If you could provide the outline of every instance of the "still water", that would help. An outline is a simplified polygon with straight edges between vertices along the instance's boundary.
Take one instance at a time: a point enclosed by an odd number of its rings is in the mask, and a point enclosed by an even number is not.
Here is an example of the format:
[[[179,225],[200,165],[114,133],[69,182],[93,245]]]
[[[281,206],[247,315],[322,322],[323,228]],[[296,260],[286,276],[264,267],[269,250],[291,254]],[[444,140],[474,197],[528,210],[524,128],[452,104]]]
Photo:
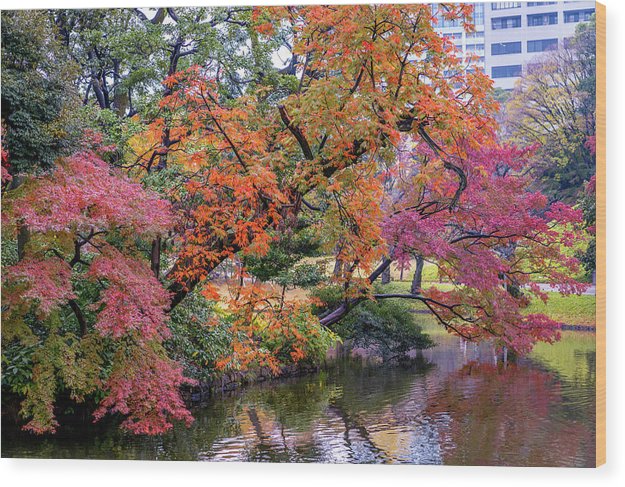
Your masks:
[[[191,428],[177,427],[170,433],[157,438],[138,437],[120,432],[114,424],[92,425],[85,423],[61,428],[56,436],[36,437],[22,433],[5,422],[2,429],[2,457],[9,457],[285,462],[398,463],[460,465],[593,466],[595,451],[595,335],[579,332],[566,332],[559,344],[539,346],[528,358],[505,364],[489,344],[475,345],[438,332],[434,337],[438,346],[425,351],[407,366],[375,366],[359,360],[340,360],[327,370],[313,375],[254,386],[237,393],[219,397],[193,411],[196,421]]]

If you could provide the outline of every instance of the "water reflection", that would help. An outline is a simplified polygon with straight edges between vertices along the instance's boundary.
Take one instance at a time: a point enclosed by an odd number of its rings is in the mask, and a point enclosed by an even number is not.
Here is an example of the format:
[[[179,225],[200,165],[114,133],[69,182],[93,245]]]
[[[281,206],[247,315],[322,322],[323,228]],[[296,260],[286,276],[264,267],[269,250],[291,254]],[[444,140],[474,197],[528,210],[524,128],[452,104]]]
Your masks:
[[[75,424],[63,428],[56,437],[37,438],[17,431],[12,425],[2,424],[2,455],[6,457],[94,458],[234,461],[452,464],[457,465],[521,465],[592,466],[594,459],[595,385],[594,336],[567,335],[562,343],[536,351],[532,358],[506,364],[498,360],[491,346],[468,344],[447,335],[436,336],[438,346],[423,353],[408,364],[400,367],[369,366],[363,362],[351,360],[338,361],[327,371],[301,378],[252,387],[241,393],[219,398],[194,411],[196,421],[191,429],[180,427],[158,438],[145,438],[120,433],[114,424],[95,425]]]

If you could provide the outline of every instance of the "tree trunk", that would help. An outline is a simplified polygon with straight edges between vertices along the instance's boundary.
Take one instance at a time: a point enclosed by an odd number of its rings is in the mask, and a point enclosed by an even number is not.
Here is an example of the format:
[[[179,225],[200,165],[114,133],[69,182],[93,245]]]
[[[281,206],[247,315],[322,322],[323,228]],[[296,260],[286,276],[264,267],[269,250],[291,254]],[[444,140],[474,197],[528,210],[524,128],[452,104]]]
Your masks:
[[[389,284],[391,280],[391,268],[389,264],[388,268],[387,266],[382,273],[381,278],[381,283],[384,284]]]
[[[29,239],[29,233],[28,229],[26,225],[20,225],[19,228],[17,238],[17,246],[18,260],[22,260],[25,255],[25,247]]]
[[[336,256],[335,264],[333,271],[333,277],[338,278],[342,277],[344,272],[344,263],[340,256],[341,250],[344,243],[340,240],[335,246],[334,252]]]
[[[341,277],[343,274],[343,262],[337,258],[334,265],[333,274],[334,277],[337,278]]]
[[[81,337],[84,337],[87,333],[87,323],[85,317],[76,301],[74,299],[70,299],[68,302],[76,317],[79,324],[80,329]]]
[[[151,256],[151,269],[157,279],[159,279],[160,270],[161,250],[161,237],[159,236],[152,241]]]
[[[418,255],[415,256],[416,260],[416,266],[411,286],[411,294],[420,294],[422,286],[422,275],[424,264],[424,258]]]
[[[360,297],[342,302],[337,308],[322,315],[320,319],[321,325],[329,327],[338,322],[354,306],[366,298]],[[368,279],[371,284],[391,265],[392,260],[386,257],[382,262],[370,275]]]

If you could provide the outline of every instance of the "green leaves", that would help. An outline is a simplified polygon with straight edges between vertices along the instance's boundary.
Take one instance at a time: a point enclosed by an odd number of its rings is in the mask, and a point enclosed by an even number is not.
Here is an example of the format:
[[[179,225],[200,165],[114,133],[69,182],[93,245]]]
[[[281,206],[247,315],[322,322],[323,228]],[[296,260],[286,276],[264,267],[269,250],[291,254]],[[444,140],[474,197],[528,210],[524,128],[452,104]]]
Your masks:
[[[76,145],[79,125],[77,111],[80,101],[73,80],[77,74],[75,65],[66,56],[44,11],[2,11],[2,118],[5,130],[3,137],[3,146],[10,153],[10,170],[13,175],[22,172],[35,172],[51,168],[58,157],[69,153]]]
[[[220,314],[217,309],[198,292],[193,292],[172,313],[169,327],[172,333],[171,338],[165,342],[165,347],[171,357],[184,366],[186,376],[202,381],[209,381],[221,373],[214,367],[217,360],[232,353],[232,334],[227,317]]]
[[[428,348],[435,345],[427,335],[423,334],[417,320],[417,316],[410,307],[410,303],[403,302],[399,300],[386,300],[377,302],[369,301],[361,304],[349,312],[335,327],[335,331],[345,340],[350,340],[355,347],[372,348],[378,352],[385,360],[399,358],[411,350]]]
[[[324,281],[326,277],[324,269],[317,264],[313,263],[302,263],[304,264],[299,264],[283,272],[275,279],[278,284],[287,287],[297,287],[306,289],[317,285]]]
[[[316,265],[306,264],[297,264],[305,257],[318,255],[321,242],[320,237],[316,234],[314,228],[309,226],[302,228],[294,228],[279,234],[275,241],[271,243],[269,251],[263,257],[251,256],[245,257],[245,264],[250,274],[265,282],[273,280],[284,286],[295,285],[314,286],[322,279],[324,273],[319,270]]]
[[[595,28],[592,22],[583,27],[579,27],[576,36],[558,50],[549,52],[531,63],[506,104],[506,116],[503,121],[512,138],[527,144],[537,144],[536,172],[544,192],[553,199],[570,203],[575,202],[580,195],[584,184],[595,172],[595,160],[593,151],[586,142],[595,135]]]
[[[26,346],[18,341],[14,341],[10,343],[3,343],[2,364],[2,387],[7,387],[13,392],[22,395],[28,391],[29,384],[32,378],[32,356],[36,346]]]

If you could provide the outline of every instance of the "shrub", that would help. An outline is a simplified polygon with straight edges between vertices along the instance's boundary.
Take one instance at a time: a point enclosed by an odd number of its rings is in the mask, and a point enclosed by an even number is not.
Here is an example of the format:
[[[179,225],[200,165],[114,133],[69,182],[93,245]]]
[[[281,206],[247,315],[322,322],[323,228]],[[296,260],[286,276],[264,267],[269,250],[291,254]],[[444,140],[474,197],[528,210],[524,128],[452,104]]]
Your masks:
[[[373,348],[386,360],[402,356],[412,349],[424,349],[433,346],[433,342],[428,335],[423,334],[417,322],[417,315],[412,311],[410,303],[397,299],[363,302],[354,307],[341,321],[334,325],[333,330],[344,340],[350,340],[351,345],[366,348]],[[341,287],[335,285],[315,289],[311,294],[320,302],[313,307],[313,312],[318,315],[340,304],[343,294]]]

